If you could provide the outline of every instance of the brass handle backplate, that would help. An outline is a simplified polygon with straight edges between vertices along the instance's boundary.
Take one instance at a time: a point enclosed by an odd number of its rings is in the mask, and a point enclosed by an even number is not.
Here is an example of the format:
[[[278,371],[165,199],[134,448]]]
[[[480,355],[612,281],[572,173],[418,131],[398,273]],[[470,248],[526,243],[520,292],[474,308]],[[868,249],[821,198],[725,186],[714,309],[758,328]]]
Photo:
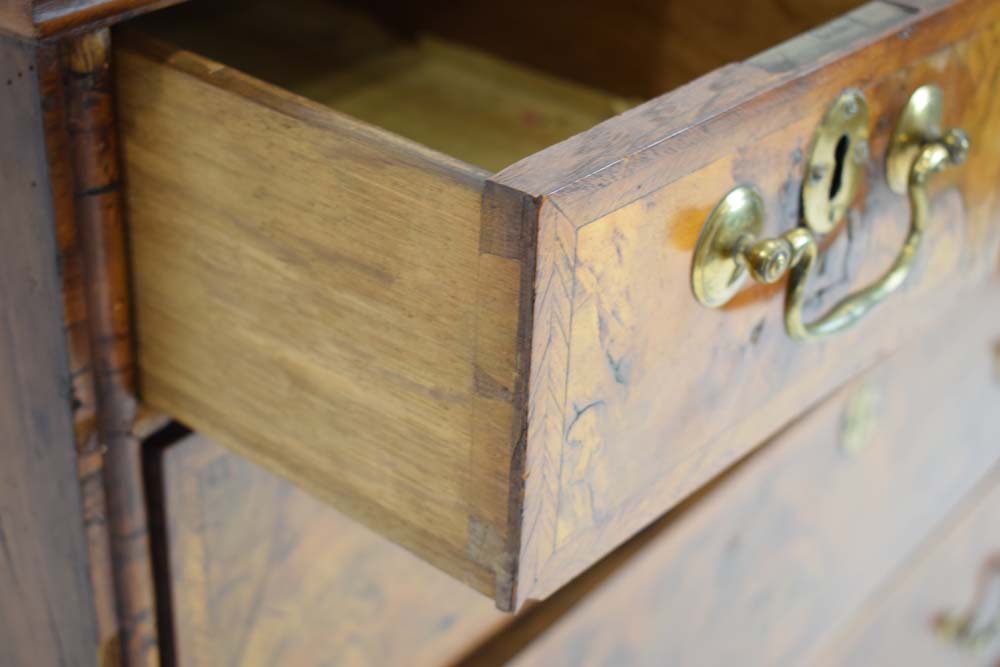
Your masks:
[[[962,164],[969,150],[969,140],[960,128],[941,132],[943,105],[941,90],[932,84],[914,91],[895,129],[887,155],[887,181],[894,192],[908,194],[911,211],[910,228],[903,246],[890,268],[877,281],[841,300],[815,321],[804,322],[802,312],[807,287],[818,256],[817,236],[832,231],[853,202],[868,158],[868,107],[862,92],[853,90],[843,93],[826,114],[814,138],[802,191],[802,224],[774,238],[760,238],[765,212],[762,198],[754,187],[742,184],[729,192],[711,213],[702,230],[695,250],[691,273],[692,291],[699,302],[708,307],[720,307],[730,300],[751,276],[757,283],[770,284],[789,274],[784,316],[786,329],[791,338],[806,340],[821,338],[853,326],[903,283],[912,268],[926,228],[929,208],[927,185],[929,177],[950,165]]]

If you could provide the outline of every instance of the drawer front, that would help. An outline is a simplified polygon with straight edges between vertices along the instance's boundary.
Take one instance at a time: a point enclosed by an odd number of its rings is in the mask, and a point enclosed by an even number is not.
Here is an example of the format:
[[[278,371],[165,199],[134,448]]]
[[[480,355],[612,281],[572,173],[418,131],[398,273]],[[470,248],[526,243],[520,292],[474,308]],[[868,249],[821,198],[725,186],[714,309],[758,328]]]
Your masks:
[[[145,401],[292,481],[496,600],[506,610],[553,592],[731,465],[823,397],[923,330],[997,271],[1000,237],[996,185],[1000,178],[1000,99],[990,91],[1000,66],[1000,0],[925,0],[907,5],[877,1],[751,60],[726,67],[491,174],[177,47],[137,38],[119,50],[119,86],[134,266],[139,360]],[[908,198],[887,187],[885,173],[890,135],[912,91],[932,83],[944,92],[944,127],[962,127],[974,142],[967,164],[934,176],[929,183],[925,241],[903,286],[860,326],[820,342],[790,341],[782,323],[782,284],[747,289],[720,311],[702,307],[691,293],[690,276],[698,236],[714,206],[737,184],[753,185],[764,198],[763,233],[774,236],[795,228],[812,139],[832,103],[847,89],[860,89],[869,108],[867,151],[851,152],[859,186],[843,223],[821,239],[821,260],[804,296],[807,319],[874,279],[900,252],[910,220]],[[575,88],[572,98],[608,105]],[[536,119],[538,114],[504,113],[499,116]],[[504,82],[522,76],[501,67]],[[322,37],[332,20],[315,21]]]
[[[950,665],[1000,665],[1000,471],[994,470],[987,484],[953,516],[954,522],[934,536],[899,576],[892,580],[858,619],[855,626],[826,657],[825,665],[899,665],[944,667]]]
[[[803,665],[834,638],[927,537],[950,517],[952,511],[1000,460],[1000,381],[992,361],[1000,338],[1000,303],[994,297],[978,315],[968,310],[950,315],[963,326],[947,327],[890,357],[788,428],[687,505],[670,514],[638,539],[645,544],[625,562],[612,554],[594,590],[532,642],[511,663],[517,665],[561,666],[632,665]],[[949,604],[961,605],[975,567],[958,581],[939,578],[934,586]],[[862,659],[862,664],[907,664],[911,663]]]
[[[501,626],[508,617],[495,610],[490,601],[266,471],[200,436],[191,436],[160,451],[159,476],[168,555],[166,577],[169,582],[177,663],[181,665],[319,665],[358,666],[403,664],[436,667],[454,661],[481,636]]]
[[[538,235],[526,461],[525,526],[521,544],[520,597],[543,597],[746,453],[798,413],[939,318],[943,308],[996,273],[1000,243],[1000,98],[993,90],[1000,64],[1000,2],[927,3],[919,12],[895,3],[871,3],[839,20],[748,61],[725,68],[508,168],[495,178],[507,187],[531,193]],[[912,92],[928,83],[940,86],[945,101],[944,126],[965,128],[975,144],[966,164],[932,176],[926,236],[904,285],[855,327],[817,341],[791,340],[783,320],[788,284],[757,285],[752,281],[720,309],[705,308],[693,297],[691,276],[697,244],[712,210],[737,185],[757,187],[764,203],[761,238],[777,237],[799,224],[801,187],[818,172],[808,167],[813,139],[833,103],[846,89],[859,88],[869,107],[867,151],[859,177],[859,193],[842,226],[821,237],[820,257],[806,290],[805,318],[808,323],[879,277],[900,253],[911,222],[910,201],[886,185],[889,140]]]

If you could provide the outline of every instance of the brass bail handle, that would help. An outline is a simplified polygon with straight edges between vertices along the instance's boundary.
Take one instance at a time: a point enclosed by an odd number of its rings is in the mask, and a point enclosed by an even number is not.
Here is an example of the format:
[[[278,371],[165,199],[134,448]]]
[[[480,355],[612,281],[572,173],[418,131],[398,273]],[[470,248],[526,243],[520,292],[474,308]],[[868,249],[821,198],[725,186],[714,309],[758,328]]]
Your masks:
[[[969,150],[969,139],[960,128],[941,132],[943,101],[940,88],[931,85],[918,88],[912,95],[893,134],[887,156],[887,180],[891,189],[898,194],[908,193],[911,212],[909,230],[903,246],[890,268],[875,282],[843,299],[813,322],[804,322],[802,312],[806,291],[818,254],[817,236],[832,231],[853,202],[868,156],[868,109],[863,94],[854,90],[845,92],[828,111],[814,138],[802,191],[803,223],[775,238],[760,238],[765,214],[763,200],[755,187],[743,185],[732,189],[714,209],[702,229],[694,255],[691,274],[692,289],[697,300],[707,307],[720,307],[731,299],[750,276],[758,283],[771,284],[789,274],[785,308],[785,327],[791,338],[803,340],[818,339],[851,327],[903,284],[914,263],[924,235],[929,211],[927,184],[930,176],[949,166],[963,163]]]
[[[982,573],[976,596],[968,610],[964,612],[947,612],[934,618],[934,627],[939,637],[960,647],[976,650],[987,647],[1000,637],[1000,554],[989,559]]]

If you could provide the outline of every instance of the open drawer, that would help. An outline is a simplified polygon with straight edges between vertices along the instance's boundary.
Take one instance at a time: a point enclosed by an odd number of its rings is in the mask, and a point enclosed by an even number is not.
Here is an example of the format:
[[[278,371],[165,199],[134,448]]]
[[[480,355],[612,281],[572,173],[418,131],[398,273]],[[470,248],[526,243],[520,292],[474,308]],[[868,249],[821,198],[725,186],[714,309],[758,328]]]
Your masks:
[[[999,269],[1000,97],[993,94],[1000,67],[1000,0],[872,3],[742,63],[727,65],[659,97],[685,72],[692,76],[789,36],[826,16],[805,1],[798,16],[781,2],[751,11],[738,2],[699,0],[616,10],[608,2],[463,4],[417,12],[387,3],[194,3],[153,15],[118,35],[117,61],[143,400],[299,484],[509,608],[553,592],[838,386],[938,319],[939,312]],[[779,239],[757,273],[775,270],[779,283],[741,289],[723,308],[705,308],[705,292],[733,292],[750,256],[744,233],[706,254],[706,221],[725,218]],[[840,315],[851,321],[891,291],[895,292],[859,325],[813,341],[794,340],[789,311],[811,322],[850,293],[856,297]],[[973,142],[967,162],[921,180],[913,164],[961,157],[947,128],[962,128]],[[925,122],[898,154],[890,140],[914,91],[927,84],[914,115]],[[813,205],[831,212],[813,234],[799,223]],[[900,255],[908,269],[859,296]],[[902,190],[885,175],[890,152],[902,166]],[[738,185],[752,186],[761,197],[725,198]],[[934,118],[920,101],[943,102],[943,118]],[[839,130],[834,117],[847,109],[855,120]],[[505,63],[496,52],[550,72]],[[781,263],[787,238],[796,261]]]

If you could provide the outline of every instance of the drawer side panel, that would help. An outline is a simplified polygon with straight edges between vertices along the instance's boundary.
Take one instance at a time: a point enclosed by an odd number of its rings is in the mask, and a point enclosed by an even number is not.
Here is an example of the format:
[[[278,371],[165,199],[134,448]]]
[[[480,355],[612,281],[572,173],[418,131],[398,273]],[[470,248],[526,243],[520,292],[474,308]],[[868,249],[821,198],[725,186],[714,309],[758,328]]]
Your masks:
[[[509,578],[506,542],[515,352],[521,262],[479,251],[483,172],[189,53],[129,38],[117,55],[134,277],[141,389],[145,401],[285,477],[412,550],[480,591],[493,595],[497,576]]]

